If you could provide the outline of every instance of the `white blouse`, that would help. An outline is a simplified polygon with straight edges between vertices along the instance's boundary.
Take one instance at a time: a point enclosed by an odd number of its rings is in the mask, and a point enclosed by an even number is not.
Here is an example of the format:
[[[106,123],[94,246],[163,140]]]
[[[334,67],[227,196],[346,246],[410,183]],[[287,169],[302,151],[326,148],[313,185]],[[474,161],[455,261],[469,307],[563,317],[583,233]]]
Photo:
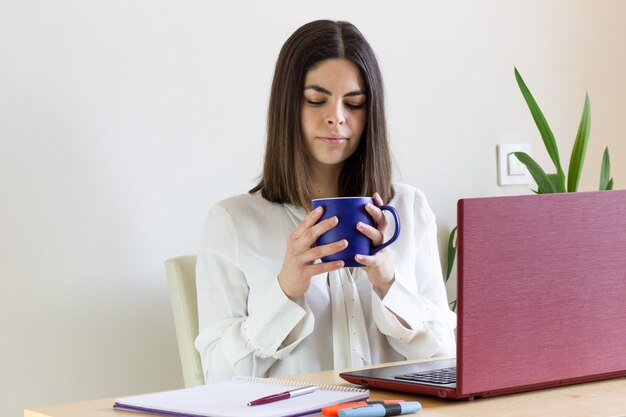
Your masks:
[[[455,337],[456,315],[449,310],[438,252],[435,218],[422,192],[406,184],[394,184],[396,195],[390,202],[398,211],[401,223],[399,239],[386,249],[395,269],[395,281],[384,298],[372,287],[363,268],[345,268],[312,278],[309,290],[298,302],[291,301],[280,288],[277,277],[282,265],[288,236],[306,216],[305,210],[291,205],[267,202],[259,193],[239,195],[222,201],[210,209],[203,236],[202,247],[197,259],[197,280],[199,332],[195,345],[200,354],[206,382],[229,378],[233,375],[273,376],[313,372],[409,359],[455,355]],[[404,327],[397,317],[402,318],[411,328]],[[392,221],[387,232],[393,234]]]

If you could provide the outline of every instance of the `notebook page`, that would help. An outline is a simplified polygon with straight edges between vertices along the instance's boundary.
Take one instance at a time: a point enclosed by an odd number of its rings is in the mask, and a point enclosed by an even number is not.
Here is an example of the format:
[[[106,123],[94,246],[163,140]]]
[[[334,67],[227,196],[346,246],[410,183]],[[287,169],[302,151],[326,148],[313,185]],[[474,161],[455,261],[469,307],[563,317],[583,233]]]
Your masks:
[[[312,393],[272,403],[255,406],[247,406],[248,402],[261,397],[286,391],[293,388],[285,385],[273,383],[262,383],[243,380],[227,380],[196,387],[172,391],[121,398],[116,401],[116,408],[131,409],[135,411],[148,411],[162,414],[178,416],[229,417],[249,416],[254,417],[279,417],[300,415],[318,411],[324,406],[339,403],[367,399],[370,391],[360,390],[343,391],[324,389],[319,389]]]

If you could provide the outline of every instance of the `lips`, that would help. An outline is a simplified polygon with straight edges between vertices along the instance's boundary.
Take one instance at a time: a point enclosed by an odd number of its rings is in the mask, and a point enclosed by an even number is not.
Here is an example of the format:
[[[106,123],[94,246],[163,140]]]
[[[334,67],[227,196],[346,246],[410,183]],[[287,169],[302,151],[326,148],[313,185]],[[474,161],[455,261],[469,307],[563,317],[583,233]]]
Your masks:
[[[348,137],[319,137],[319,139],[328,144],[333,145],[340,145],[345,143],[348,141]]]

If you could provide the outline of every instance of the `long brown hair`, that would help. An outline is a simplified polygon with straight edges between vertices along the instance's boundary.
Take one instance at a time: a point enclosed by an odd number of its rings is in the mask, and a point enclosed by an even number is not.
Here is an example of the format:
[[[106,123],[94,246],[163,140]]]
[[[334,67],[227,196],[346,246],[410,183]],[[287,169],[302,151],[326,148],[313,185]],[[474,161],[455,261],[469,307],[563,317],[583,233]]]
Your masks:
[[[261,191],[263,197],[271,202],[292,204],[308,209],[313,195],[304,142],[300,126],[300,114],[305,76],[307,72],[326,59],[343,58],[350,60],[359,68],[366,86],[367,104],[367,122],[356,150],[344,163],[339,181],[340,196],[370,196],[377,191],[386,203],[393,197],[394,191],[391,183],[392,167],[387,135],[382,77],[374,52],[367,41],[355,26],[347,22],[323,20],[307,23],[295,31],[284,44],[278,56],[271,91],[267,123],[267,139],[263,171],[259,182],[250,192]]]

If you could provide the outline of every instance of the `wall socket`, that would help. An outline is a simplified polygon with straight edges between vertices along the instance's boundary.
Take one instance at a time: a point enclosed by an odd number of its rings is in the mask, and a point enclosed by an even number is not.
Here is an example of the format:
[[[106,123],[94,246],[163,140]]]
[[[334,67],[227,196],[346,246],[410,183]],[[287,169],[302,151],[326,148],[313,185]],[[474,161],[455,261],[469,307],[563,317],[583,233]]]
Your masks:
[[[497,158],[498,180],[498,185],[502,186],[506,185],[525,184],[530,184],[531,180],[531,177],[526,168],[512,153],[515,152],[524,152],[531,156],[531,145],[528,143],[519,143],[517,144],[501,144],[497,145]]]

